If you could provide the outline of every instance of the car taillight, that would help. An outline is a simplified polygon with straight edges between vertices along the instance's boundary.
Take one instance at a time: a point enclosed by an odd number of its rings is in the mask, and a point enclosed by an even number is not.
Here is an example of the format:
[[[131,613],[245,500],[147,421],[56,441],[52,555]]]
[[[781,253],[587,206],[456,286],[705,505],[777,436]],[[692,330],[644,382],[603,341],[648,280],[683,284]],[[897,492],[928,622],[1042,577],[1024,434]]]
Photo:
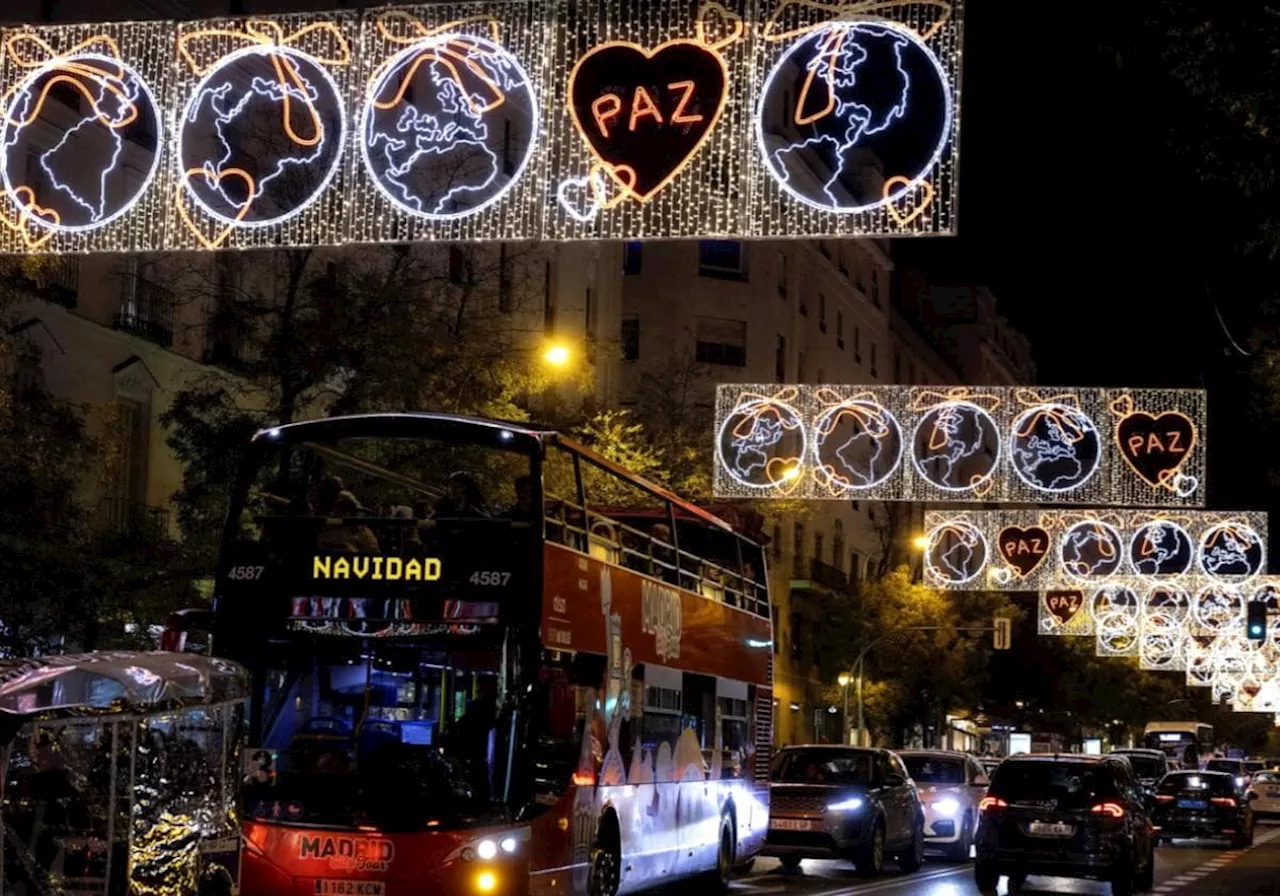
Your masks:
[[[1172,802],[1175,798],[1174,796],[1165,794],[1158,794],[1154,796],[1156,800],[1161,803],[1165,803]]]
[[[1229,797],[1214,797],[1209,800],[1212,804],[1229,808],[1235,808],[1237,805],[1236,799]]]
[[[1125,811],[1123,807],[1116,803],[1112,802],[1105,802],[1091,806],[1091,813],[1118,819],[1124,817]]]
[[[1009,804],[1003,799],[996,796],[985,796],[979,803],[979,812],[988,812],[993,810],[1007,808]]]

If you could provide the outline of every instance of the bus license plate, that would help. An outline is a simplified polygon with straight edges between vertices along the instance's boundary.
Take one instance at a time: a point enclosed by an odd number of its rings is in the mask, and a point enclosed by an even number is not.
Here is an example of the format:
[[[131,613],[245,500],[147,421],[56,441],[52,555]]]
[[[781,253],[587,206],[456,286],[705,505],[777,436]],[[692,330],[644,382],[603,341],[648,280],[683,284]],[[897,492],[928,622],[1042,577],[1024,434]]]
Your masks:
[[[770,827],[776,830],[793,831],[808,831],[821,829],[821,822],[799,819],[773,819],[770,823]]]
[[[1029,833],[1036,836],[1051,837],[1072,837],[1075,829],[1073,825],[1060,823],[1052,823],[1032,822],[1029,826]]]
[[[385,896],[385,883],[380,881],[367,881],[320,879],[315,882],[315,896]]]

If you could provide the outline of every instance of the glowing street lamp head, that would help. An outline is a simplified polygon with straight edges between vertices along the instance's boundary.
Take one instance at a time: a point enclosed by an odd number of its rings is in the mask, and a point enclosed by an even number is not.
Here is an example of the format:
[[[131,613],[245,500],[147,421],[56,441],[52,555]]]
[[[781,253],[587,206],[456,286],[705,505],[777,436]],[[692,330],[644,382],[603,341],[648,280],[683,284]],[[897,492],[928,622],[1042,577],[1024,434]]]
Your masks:
[[[793,481],[801,475],[801,466],[797,463],[787,468],[782,474],[782,478],[786,481]]]
[[[931,540],[928,535],[920,535],[913,538],[912,543],[915,548],[922,551],[927,549],[930,545]]]
[[[568,347],[562,344],[553,344],[546,349],[543,356],[544,360],[550,365],[556,367],[565,367],[569,362],[571,357],[571,353]]]
[[[847,673],[840,673],[837,679],[839,686],[843,688],[848,686],[851,680],[851,676]]]

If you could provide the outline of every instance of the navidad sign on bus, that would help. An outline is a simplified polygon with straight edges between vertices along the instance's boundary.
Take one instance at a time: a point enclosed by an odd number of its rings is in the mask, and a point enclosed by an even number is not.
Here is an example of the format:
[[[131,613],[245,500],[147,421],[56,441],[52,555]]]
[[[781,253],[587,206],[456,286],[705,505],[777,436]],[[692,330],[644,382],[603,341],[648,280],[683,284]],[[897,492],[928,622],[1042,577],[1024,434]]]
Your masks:
[[[929,235],[954,232],[961,5],[940,0],[626,0],[531,0],[379,8],[371,11],[173,22],[24,27],[0,32],[0,251],[34,253],[205,249],[443,240],[538,240]]]

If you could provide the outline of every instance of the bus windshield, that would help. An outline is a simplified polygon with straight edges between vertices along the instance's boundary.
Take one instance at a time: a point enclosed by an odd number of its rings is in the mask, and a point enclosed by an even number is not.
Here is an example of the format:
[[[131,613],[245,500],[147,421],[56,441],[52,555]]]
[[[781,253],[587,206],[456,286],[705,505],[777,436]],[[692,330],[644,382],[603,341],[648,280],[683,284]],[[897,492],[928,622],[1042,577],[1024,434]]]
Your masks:
[[[473,826],[491,819],[506,803],[512,716],[504,707],[512,682],[503,676],[500,632],[461,631],[452,637],[414,640],[310,639],[301,637],[288,644],[271,645],[271,657],[265,661],[260,742],[254,744],[245,800],[249,818],[320,826],[373,826],[385,832]]]

